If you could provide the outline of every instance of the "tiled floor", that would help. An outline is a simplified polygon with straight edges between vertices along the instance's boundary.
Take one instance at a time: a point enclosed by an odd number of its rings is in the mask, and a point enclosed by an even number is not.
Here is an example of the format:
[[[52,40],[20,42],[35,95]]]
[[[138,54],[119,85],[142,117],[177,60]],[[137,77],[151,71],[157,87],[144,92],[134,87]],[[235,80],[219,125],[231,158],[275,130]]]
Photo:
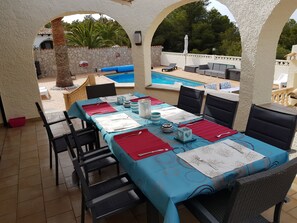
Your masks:
[[[57,188],[55,184],[54,169],[49,169],[49,158],[47,136],[40,120],[35,122],[28,122],[24,127],[5,129],[7,128],[0,128],[0,152],[2,149],[2,158],[0,162],[0,222],[7,223],[53,223],[57,222],[62,223],[69,223],[80,222],[80,194],[79,189],[72,183],[72,174],[73,168],[67,153],[59,155],[60,159],[60,184]],[[101,222],[108,223],[141,223],[146,222],[146,211],[145,204],[129,211],[105,219]],[[291,201],[283,206],[282,222],[287,223],[297,223],[297,181],[296,179],[289,193]],[[197,222],[191,214],[184,208],[180,206],[179,210],[182,223],[186,223]],[[116,172],[112,167],[101,172],[103,179]],[[58,125],[55,129],[56,133],[63,132],[68,129],[66,125]],[[92,222],[88,213],[86,222]],[[266,215],[271,214],[271,209],[264,214]]]

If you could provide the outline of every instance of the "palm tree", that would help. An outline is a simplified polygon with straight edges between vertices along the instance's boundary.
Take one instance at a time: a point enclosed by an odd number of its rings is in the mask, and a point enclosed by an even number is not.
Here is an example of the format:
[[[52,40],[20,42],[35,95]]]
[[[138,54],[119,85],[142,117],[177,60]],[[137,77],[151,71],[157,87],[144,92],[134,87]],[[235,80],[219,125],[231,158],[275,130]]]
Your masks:
[[[84,46],[90,48],[95,48],[99,46],[102,40],[99,34],[98,30],[96,30],[95,23],[93,19],[91,18],[85,18],[84,22],[75,23],[71,25],[69,31],[66,35],[66,37],[68,41],[68,45],[73,46]]]
[[[68,41],[68,45],[73,46],[81,46],[91,48],[110,47],[116,45],[125,46],[129,46],[130,42],[128,37],[126,33],[118,23],[112,20],[102,17],[97,21],[90,16],[86,16],[83,22],[75,22],[68,26],[68,33],[65,35]]]
[[[53,40],[55,55],[57,69],[57,73],[56,86],[59,87],[68,87],[73,86],[73,81],[72,81],[69,67],[68,48],[67,50],[66,42],[64,36],[64,30],[62,22],[62,17],[59,17],[59,18],[52,20],[51,23],[52,28]]]

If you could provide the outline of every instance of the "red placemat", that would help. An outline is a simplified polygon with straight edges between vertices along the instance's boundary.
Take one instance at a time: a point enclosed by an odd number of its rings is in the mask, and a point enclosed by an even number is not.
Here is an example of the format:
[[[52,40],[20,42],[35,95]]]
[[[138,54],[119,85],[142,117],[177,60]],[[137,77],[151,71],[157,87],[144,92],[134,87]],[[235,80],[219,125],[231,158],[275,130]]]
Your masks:
[[[192,133],[201,137],[211,142],[214,142],[218,140],[229,136],[237,133],[237,131],[215,123],[206,120],[202,120],[195,123],[185,124],[186,125],[181,125],[181,127],[187,127],[191,129],[192,129]]]
[[[106,113],[115,112],[116,110],[106,102],[102,102],[102,103],[91,104],[87,105],[83,105],[82,107],[89,116],[91,116],[95,114],[102,114]]]
[[[130,100],[130,101],[135,102],[137,102],[142,99],[150,99],[151,101],[151,105],[156,105],[164,103],[164,102],[161,101],[155,98],[148,96],[144,97],[142,97]]]
[[[139,160],[145,158],[162,153],[172,150],[172,147],[167,143],[163,141],[159,138],[150,132],[146,129],[142,129],[140,130],[134,131],[114,136],[114,139],[119,145],[131,158],[135,160]],[[141,156],[139,156],[139,154],[148,152],[152,152],[150,151],[155,151],[155,152],[145,155]],[[163,151],[157,151],[155,150],[162,150],[163,148]]]

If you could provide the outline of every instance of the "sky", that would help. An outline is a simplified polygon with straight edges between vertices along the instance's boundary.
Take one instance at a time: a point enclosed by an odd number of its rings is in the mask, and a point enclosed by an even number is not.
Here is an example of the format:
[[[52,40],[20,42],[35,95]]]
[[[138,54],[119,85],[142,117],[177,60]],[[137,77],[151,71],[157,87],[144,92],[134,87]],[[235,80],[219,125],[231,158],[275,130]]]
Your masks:
[[[224,5],[216,1],[212,0],[207,8],[210,10],[210,9],[215,8],[223,15],[227,15],[231,21],[235,22],[235,20],[234,18],[227,7]],[[63,20],[65,22],[71,23],[72,21],[77,20],[82,21],[87,14],[76,14],[78,15],[73,15],[64,17]],[[296,11],[292,14],[291,18],[295,19],[297,22],[297,10],[294,10]],[[96,19],[97,19],[100,17],[99,14],[93,14],[92,16]]]

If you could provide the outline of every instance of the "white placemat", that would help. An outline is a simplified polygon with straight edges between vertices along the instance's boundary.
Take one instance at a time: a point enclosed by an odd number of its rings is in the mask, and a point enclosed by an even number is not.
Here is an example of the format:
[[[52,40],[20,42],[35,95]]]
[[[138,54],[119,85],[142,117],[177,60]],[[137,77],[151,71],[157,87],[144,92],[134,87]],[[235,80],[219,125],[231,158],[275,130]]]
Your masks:
[[[182,122],[185,122],[197,119],[199,117],[191,113],[185,111],[176,107],[167,107],[159,109],[151,111],[154,112],[160,112],[161,114],[161,118],[166,119],[171,122],[178,124]]]
[[[121,113],[117,114],[114,114],[95,118],[95,121],[99,123],[107,132],[115,132],[122,131],[135,128],[142,126],[141,125],[125,113]]]
[[[122,96],[124,96],[126,99],[128,101],[132,99],[135,99],[139,97],[132,95],[134,94],[123,94],[121,95],[110,96],[104,97],[100,97],[100,101],[101,100],[104,102],[112,103],[117,102],[117,97]]]
[[[211,178],[218,176],[235,169],[251,163],[261,159],[265,158],[265,156],[247,148],[242,145],[235,142],[227,138],[226,140],[211,144],[211,145],[201,147],[182,153],[176,154],[181,158],[202,173]]]

